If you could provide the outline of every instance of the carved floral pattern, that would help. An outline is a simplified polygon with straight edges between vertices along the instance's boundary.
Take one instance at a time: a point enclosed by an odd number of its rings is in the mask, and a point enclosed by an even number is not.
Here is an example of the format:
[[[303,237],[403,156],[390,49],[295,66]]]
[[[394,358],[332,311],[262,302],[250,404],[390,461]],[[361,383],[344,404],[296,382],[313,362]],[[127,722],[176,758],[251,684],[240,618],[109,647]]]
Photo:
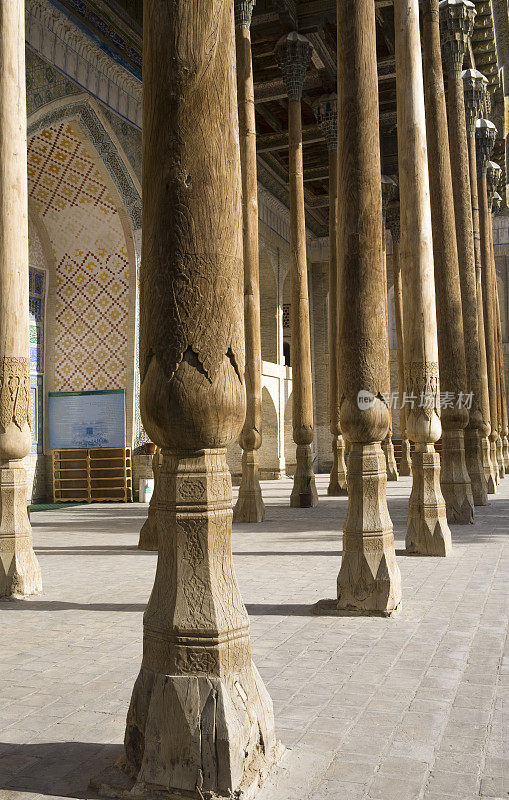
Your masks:
[[[0,380],[0,426],[5,430],[12,421],[21,430],[26,422],[31,428],[30,413],[30,392],[29,359],[25,357],[14,357],[4,356]]]

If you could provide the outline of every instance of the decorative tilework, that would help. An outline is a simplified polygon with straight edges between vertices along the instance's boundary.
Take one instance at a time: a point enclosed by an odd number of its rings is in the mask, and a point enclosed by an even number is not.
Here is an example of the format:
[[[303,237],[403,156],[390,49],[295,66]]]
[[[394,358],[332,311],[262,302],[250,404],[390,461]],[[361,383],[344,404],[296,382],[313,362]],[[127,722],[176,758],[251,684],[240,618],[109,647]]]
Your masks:
[[[31,406],[32,444],[31,453],[43,453],[43,375],[31,375],[31,394],[30,396]]]
[[[56,391],[120,389],[126,387],[127,335],[129,268],[124,234],[115,201],[98,166],[93,148],[76,121],[65,121],[36,133],[30,140],[28,154],[29,195],[45,223],[53,245],[56,269],[56,291],[54,369]]]
[[[82,92],[81,88],[64,74],[56,69],[37,55],[31,48],[26,46],[26,82],[27,104],[27,116],[29,117],[43,106],[56,100]]]
[[[44,369],[44,312],[45,290],[45,272],[32,267],[29,268],[29,331],[30,353],[30,371],[33,373],[42,373]]]
[[[112,128],[138,179],[141,184],[142,168],[142,135],[140,130],[108,109],[104,111],[105,115]]]

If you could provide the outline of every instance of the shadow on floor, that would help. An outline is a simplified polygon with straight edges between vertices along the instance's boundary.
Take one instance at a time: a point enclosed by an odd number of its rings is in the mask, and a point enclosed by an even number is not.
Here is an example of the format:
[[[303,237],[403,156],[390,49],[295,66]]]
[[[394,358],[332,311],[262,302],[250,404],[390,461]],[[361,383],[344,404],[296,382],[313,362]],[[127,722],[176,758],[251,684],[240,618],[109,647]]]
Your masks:
[[[96,798],[97,794],[89,786],[90,779],[96,776],[107,766],[119,758],[123,749],[122,745],[75,742],[49,742],[34,744],[16,744],[0,743],[0,792],[22,792],[55,796],[82,798]],[[26,764],[24,770],[19,768]]]

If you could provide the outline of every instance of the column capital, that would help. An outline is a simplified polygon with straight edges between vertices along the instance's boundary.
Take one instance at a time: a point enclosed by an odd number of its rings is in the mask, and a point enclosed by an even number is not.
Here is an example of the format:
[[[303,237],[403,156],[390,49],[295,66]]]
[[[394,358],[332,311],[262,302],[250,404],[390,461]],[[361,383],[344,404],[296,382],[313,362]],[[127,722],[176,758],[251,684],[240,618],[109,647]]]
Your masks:
[[[305,77],[313,52],[313,47],[307,38],[294,31],[282,37],[276,44],[275,53],[278,64],[282,72],[284,81],[290,101],[301,101],[303,88]]]
[[[486,100],[488,80],[482,73],[474,69],[468,69],[462,72],[463,85],[464,89],[465,111],[468,137],[475,136],[475,127],[477,119],[481,117]]]
[[[382,200],[382,214],[385,219],[389,202],[393,199],[396,193],[397,189],[397,183],[392,177],[382,174],[381,178]]]
[[[476,145],[476,154],[478,175],[481,176],[485,173],[487,166],[493,152],[495,140],[497,135],[497,130],[494,124],[490,120],[480,119],[476,123],[475,131]]]
[[[498,164],[492,161],[488,161],[486,168],[488,203],[491,210],[494,197],[502,175],[502,169]]]
[[[337,151],[337,95],[333,92],[332,94],[321,96],[314,106],[315,115],[326,140],[329,152],[333,152]]]
[[[235,28],[238,29],[244,28],[249,30],[251,25],[253,9],[256,3],[256,0],[234,0],[235,24]]]
[[[385,214],[386,226],[390,232],[392,237],[393,243],[399,243],[401,237],[400,214],[400,206],[399,202],[391,202],[388,206]]]
[[[502,205],[502,198],[498,192],[495,192],[492,203],[492,212],[493,216],[495,216],[500,212]]]
[[[440,26],[443,53],[446,67],[449,75],[459,76],[462,70],[464,59],[473,30],[476,11],[474,3],[469,0],[442,0],[439,4]]]

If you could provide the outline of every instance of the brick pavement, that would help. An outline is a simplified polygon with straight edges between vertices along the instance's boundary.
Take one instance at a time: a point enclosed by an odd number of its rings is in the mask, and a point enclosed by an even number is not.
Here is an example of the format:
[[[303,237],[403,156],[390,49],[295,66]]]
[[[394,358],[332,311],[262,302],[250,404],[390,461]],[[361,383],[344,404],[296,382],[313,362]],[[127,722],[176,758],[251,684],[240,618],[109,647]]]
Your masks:
[[[476,526],[453,526],[454,556],[450,559],[405,557],[402,553],[410,479],[389,485],[389,506],[394,523],[405,605],[398,619],[313,616],[308,607],[322,597],[333,597],[340,556],[339,530],[346,510],[346,499],[325,497],[326,478],[319,477],[320,505],[312,510],[288,509],[290,480],[263,484],[268,513],[263,526],[234,526],[233,546],[238,577],[251,619],[254,658],[274,700],[279,736],[288,748],[280,764],[259,794],[257,800],[421,800],[466,800],[509,797],[509,660],[507,656],[507,605],[509,578],[509,477],[487,509],[478,509]],[[147,510],[143,505],[83,507],[33,514],[34,538],[43,573],[45,595],[29,601],[2,601],[0,607],[3,646],[0,656],[0,800],[90,796],[88,779],[119,754],[132,686],[140,665],[142,614],[153,580],[156,556],[136,551],[137,535]]]

